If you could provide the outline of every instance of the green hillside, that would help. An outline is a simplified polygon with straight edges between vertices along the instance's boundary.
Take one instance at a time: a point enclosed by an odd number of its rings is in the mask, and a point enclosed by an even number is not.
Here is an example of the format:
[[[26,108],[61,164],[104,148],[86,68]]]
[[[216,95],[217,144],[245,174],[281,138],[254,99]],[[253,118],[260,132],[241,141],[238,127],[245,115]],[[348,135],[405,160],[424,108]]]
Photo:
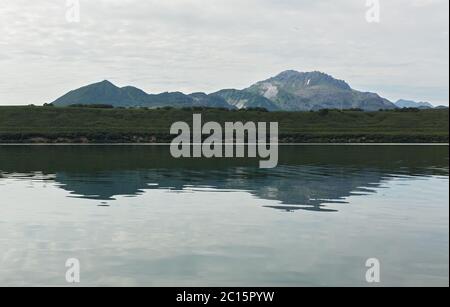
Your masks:
[[[89,142],[166,142],[172,139],[169,133],[170,126],[177,121],[192,122],[192,113],[203,113],[203,121],[232,122],[240,121],[271,122],[279,122],[280,132],[280,141],[286,142],[448,142],[449,118],[448,109],[440,110],[397,110],[373,112],[326,110],[315,112],[266,112],[259,110],[236,111],[216,109],[159,109],[155,110],[139,109],[65,108],[45,107],[0,107],[0,143],[30,142],[39,143],[70,142],[82,143]]]

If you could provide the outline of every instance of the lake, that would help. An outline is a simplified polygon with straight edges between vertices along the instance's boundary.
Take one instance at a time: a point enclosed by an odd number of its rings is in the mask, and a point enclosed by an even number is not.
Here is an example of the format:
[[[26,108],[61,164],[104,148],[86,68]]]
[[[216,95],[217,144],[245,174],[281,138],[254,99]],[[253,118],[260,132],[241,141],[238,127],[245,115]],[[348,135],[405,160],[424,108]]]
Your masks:
[[[272,169],[258,169],[258,159],[189,159],[177,160],[170,157],[169,148],[162,146],[0,146],[0,286],[66,286],[66,259],[73,258],[80,260],[81,286],[427,286],[449,286],[449,146],[309,146],[281,146],[279,167]],[[369,284],[366,279],[366,260],[376,258],[380,264],[380,284]]]

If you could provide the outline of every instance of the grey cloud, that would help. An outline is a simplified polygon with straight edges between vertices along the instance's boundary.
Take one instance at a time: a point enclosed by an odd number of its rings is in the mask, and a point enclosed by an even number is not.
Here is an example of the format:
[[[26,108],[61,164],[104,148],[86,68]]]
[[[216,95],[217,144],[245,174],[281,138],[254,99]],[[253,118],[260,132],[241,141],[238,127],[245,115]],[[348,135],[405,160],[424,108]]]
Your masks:
[[[368,24],[365,20],[366,0],[147,0],[101,0],[93,1],[81,0],[81,24],[68,24],[65,20],[65,0],[0,0],[0,64],[2,68],[0,83],[0,104],[42,103],[50,101],[72,88],[108,78],[120,85],[134,85],[151,92],[171,90],[194,91],[212,91],[222,88],[234,87],[241,88],[286,69],[309,70],[322,70],[347,81],[356,87],[378,92],[390,99],[402,98],[432,101],[437,104],[448,104],[448,1],[434,0],[382,0],[382,19],[380,24]],[[410,91],[411,87],[424,90]]]

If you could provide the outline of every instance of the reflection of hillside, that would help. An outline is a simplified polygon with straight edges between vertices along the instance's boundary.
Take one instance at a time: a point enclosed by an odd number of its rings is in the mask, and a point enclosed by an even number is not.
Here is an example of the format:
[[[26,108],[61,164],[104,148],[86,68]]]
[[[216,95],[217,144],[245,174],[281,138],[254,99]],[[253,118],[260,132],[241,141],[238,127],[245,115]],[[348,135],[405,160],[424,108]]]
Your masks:
[[[117,196],[137,196],[149,189],[164,189],[180,191],[202,187],[209,187],[223,191],[232,190],[246,191],[261,199],[277,201],[281,204],[269,207],[287,211],[295,210],[332,211],[323,205],[329,203],[345,203],[345,198],[355,193],[369,193],[381,184],[383,180],[392,176],[441,175],[448,175],[448,147],[313,147],[315,146],[281,148],[279,168],[271,170],[262,170],[255,167],[255,161],[245,160],[174,160],[168,157],[167,148],[125,146],[121,147],[0,147],[0,178],[14,176],[18,178],[34,177],[38,180],[52,180],[76,197],[100,200],[112,200]]]
[[[119,195],[136,196],[149,189],[166,189],[180,192],[184,190],[199,187],[208,187],[220,190],[237,190],[246,191],[262,199],[272,200],[280,202],[280,206],[271,206],[271,208],[286,210],[298,210],[331,211],[323,207],[323,203],[345,203],[344,199],[354,193],[370,193],[371,189],[380,185],[381,181],[392,174],[377,171],[346,169],[342,168],[301,166],[282,166],[274,170],[261,170],[253,168],[233,168],[226,170],[211,172],[204,172],[189,170],[153,170],[131,171],[118,171],[93,174],[83,174],[57,173],[55,180],[64,189],[79,197],[102,200],[112,200]]]
[[[341,201],[353,192],[362,191],[378,185],[383,177],[383,173],[360,170],[356,171],[340,169],[300,166],[294,167],[282,167],[272,170],[261,170],[253,168],[234,168],[226,170],[211,172],[204,172],[184,170],[178,171],[172,170],[136,171],[104,173],[87,177],[85,175],[57,174],[56,181],[62,184],[63,188],[83,197],[105,200],[111,199],[116,195],[136,195],[146,189],[154,188],[181,191],[187,187],[203,187],[207,186],[221,190],[245,190],[259,198],[278,201],[285,205],[299,205],[306,209],[321,210],[321,205],[325,202],[332,202]]]

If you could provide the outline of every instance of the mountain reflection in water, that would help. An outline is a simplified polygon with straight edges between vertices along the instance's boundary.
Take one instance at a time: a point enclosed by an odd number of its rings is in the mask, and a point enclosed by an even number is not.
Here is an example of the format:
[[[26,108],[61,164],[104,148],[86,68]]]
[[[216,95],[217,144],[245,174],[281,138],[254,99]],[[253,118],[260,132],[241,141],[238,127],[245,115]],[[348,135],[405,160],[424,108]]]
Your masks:
[[[325,205],[333,203],[346,204],[346,198],[353,195],[373,193],[374,189],[381,187],[386,179],[404,177],[419,177],[435,175],[448,176],[448,146],[289,146],[280,148],[280,163],[276,169],[258,169],[258,160],[246,159],[225,160],[225,159],[176,160],[170,157],[168,147],[138,146],[0,146],[0,183],[2,178],[14,178],[18,180],[34,180],[55,182],[58,187],[70,192],[70,196],[101,201],[101,206],[107,206],[120,196],[137,197],[149,189],[161,189],[179,193],[209,191],[214,190],[222,192],[233,191],[245,191],[260,199],[278,201],[279,205],[267,206],[271,208],[286,211],[304,210],[326,212],[335,212]]]

